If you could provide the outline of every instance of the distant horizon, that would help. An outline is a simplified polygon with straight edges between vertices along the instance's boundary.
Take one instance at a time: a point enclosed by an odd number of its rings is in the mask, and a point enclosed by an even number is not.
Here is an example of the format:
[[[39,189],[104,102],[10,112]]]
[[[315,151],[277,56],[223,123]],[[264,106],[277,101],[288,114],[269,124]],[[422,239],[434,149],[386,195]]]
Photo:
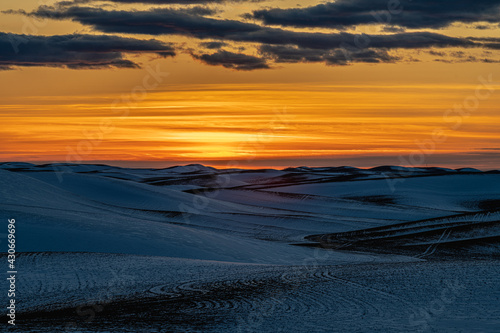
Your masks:
[[[251,166],[246,165],[216,164],[189,162],[179,164],[162,161],[84,161],[80,162],[50,161],[0,161],[0,165],[7,163],[24,163],[31,164],[36,166],[56,164],[87,165],[102,165],[112,167],[135,169],[163,169],[196,165],[222,170],[227,169],[234,169],[255,170],[264,169],[283,170],[291,168],[299,168],[303,167],[308,168],[338,168],[347,167],[366,170],[383,167],[423,168],[439,168],[456,170],[463,169],[476,169],[483,172],[500,170],[500,167],[481,168],[470,166],[459,166],[455,167],[451,166],[435,165],[414,165],[383,164],[367,166],[361,166],[342,164],[318,165],[313,165],[301,164],[282,166],[261,166],[257,165]]]

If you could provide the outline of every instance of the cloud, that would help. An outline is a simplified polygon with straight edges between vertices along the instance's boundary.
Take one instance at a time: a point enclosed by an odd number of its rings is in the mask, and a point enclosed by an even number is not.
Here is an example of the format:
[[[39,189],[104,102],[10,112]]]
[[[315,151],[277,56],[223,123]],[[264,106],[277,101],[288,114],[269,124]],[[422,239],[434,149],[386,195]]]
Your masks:
[[[228,45],[228,44],[223,42],[211,41],[213,42],[208,42],[200,43],[200,46],[209,49],[219,49],[223,47]]]
[[[322,50],[312,49],[306,49],[300,48],[290,45],[262,45],[259,49],[261,54],[273,58],[276,62],[285,63],[312,62],[320,62],[325,61],[324,56],[328,53]]]
[[[468,38],[472,41],[478,42],[482,42],[485,48],[493,49],[494,50],[500,50],[500,38],[492,37],[476,38],[478,37],[470,37]]]
[[[442,28],[456,22],[468,23],[481,22],[500,23],[500,3],[496,0],[478,0],[474,1],[462,0],[420,0],[416,1],[382,0],[338,0],[336,1],[304,8],[282,9],[278,8],[258,10],[253,12],[250,17],[261,20],[266,24],[299,27],[317,27],[342,29],[362,24],[387,24],[410,28]]]
[[[389,49],[400,48],[412,49],[434,47],[459,47],[478,46],[473,41],[429,32],[400,33],[388,35],[375,35],[340,33],[299,32],[266,27],[254,24],[232,20],[223,20],[197,15],[181,10],[169,8],[157,8],[145,11],[109,11],[101,9],[86,7],[74,7],[58,10],[52,7],[43,6],[29,14],[37,17],[57,19],[70,19],[89,26],[102,32],[159,35],[181,35],[193,37],[200,39],[213,39],[228,40],[238,42],[252,42],[266,44],[285,45],[292,44],[302,48],[310,48],[327,50],[331,49],[348,48],[364,49],[371,48],[385,48]]]
[[[80,35],[40,36],[0,33],[0,70],[12,69],[16,67],[28,66],[63,67],[74,69],[111,68],[138,68],[137,64],[124,58],[125,53],[153,53],[163,57],[176,55],[172,45],[155,40],[142,40],[112,36]]]
[[[375,50],[369,49],[367,50],[357,51],[346,54],[342,50],[337,50],[332,54],[325,56],[326,63],[332,65],[344,65],[349,62],[368,63],[393,63],[400,59],[399,58],[391,55],[385,50]]]
[[[296,47],[289,45],[282,46],[262,45],[260,49],[261,54],[271,58],[278,63],[319,62],[324,62],[328,65],[347,65],[354,62],[361,63],[392,63],[400,59],[399,58],[391,55],[385,50],[376,50],[368,49],[359,51],[338,50],[328,51],[313,49],[305,49]]]
[[[432,55],[442,57],[447,55],[446,53],[433,50],[429,51],[429,54]]]
[[[404,49],[425,49],[455,47],[464,49],[472,47],[498,49],[500,44],[497,38],[470,38],[453,37],[438,33],[424,31],[416,32],[408,32],[396,25],[387,25],[388,29],[395,33],[387,34],[359,34],[343,32],[303,32],[265,26],[242,21],[209,17],[214,11],[203,7],[169,8],[153,8],[146,10],[122,10],[77,6],[62,7],[41,6],[33,12],[23,14],[40,18],[47,18],[59,20],[72,20],[104,33],[115,34],[158,35],[180,35],[208,41],[200,44],[204,48],[216,50],[228,45],[228,42],[255,43],[263,59],[239,53],[220,51],[213,54],[191,55],[207,64],[218,65],[238,70],[246,70],[269,68],[266,58],[282,63],[307,62],[323,62],[328,65],[346,65],[352,63],[389,63],[400,61],[401,59],[390,54],[391,50]],[[120,55],[115,65],[123,67],[127,66],[127,60],[123,60]],[[340,0],[335,4],[343,4],[350,9],[350,3]],[[491,60],[477,58],[476,62],[491,62]],[[375,0],[373,6],[379,5],[379,0]],[[473,57],[467,61],[474,61]]]
[[[103,32],[116,33],[148,34],[153,35],[167,35],[174,34],[194,36],[201,38],[220,38],[233,32],[238,33],[246,33],[258,31],[262,28],[257,25],[230,20],[220,20],[206,17],[190,12],[185,9],[161,8],[156,8],[144,11],[129,11],[121,10],[109,11],[98,8],[74,6],[62,9],[57,9],[53,7],[41,6],[35,11],[29,14],[37,17],[55,19],[70,19],[78,22],[82,24],[91,26]]]
[[[270,68],[265,59],[260,58],[244,54],[236,53],[229,52],[224,50],[219,50],[218,52],[211,54],[192,55],[193,57],[201,61],[206,64],[214,66],[222,66],[226,68],[244,71],[247,71],[259,69],[268,69]]]

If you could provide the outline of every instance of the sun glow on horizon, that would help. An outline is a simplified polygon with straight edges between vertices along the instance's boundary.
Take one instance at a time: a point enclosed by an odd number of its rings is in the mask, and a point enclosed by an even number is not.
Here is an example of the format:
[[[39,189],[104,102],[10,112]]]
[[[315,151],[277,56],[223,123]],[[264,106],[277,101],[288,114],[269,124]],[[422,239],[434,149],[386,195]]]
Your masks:
[[[279,86],[255,87],[218,86],[218,89],[151,93],[146,99],[128,106],[124,103],[110,107],[113,96],[85,104],[63,103],[64,98],[38,105],[0,105],[0,118],[6,129],[2,142],[11,142],[0,157],[2,161],[66,161],[81,162],[93,160],[114,161],[138,161],[143,160],[177,162],[206,162],[219,166],[225,161],[236,160],[243,164],[277,166],[275,160],[282,159],[284,163],[293,164],[293,160],[304,160],[303,164],[330,164],[351,159],[354,165],[365,157],[383,157],[394,164],[401,164],[397,157],[411,154],[427,143],[435,130],[440,129],[447,137],[446,141],[436,144],[429,158],[443,165],[443,156],[454,154],[494,154],[487,149],[497,147],[499,143],[496,127],[492,120],[500,117],[496,114],[497,96],[483,101],[473,116],[464,118],[459,129],[454,129],[454,117],[442,117],[449,109],[454,107],[453,101],[460,101],[471,91],[469,86],[452,86],[435,91],[426,87],[377,87],[375,91],[362,87],[327,87],[320,85],[303,85],[304,89],[289,91]],[[30,111],[30,117],[17,113],[22,107]],[[101,130],[103,120],[109,124]],[[67,121],[67,114],[71,114],[71,122]]]

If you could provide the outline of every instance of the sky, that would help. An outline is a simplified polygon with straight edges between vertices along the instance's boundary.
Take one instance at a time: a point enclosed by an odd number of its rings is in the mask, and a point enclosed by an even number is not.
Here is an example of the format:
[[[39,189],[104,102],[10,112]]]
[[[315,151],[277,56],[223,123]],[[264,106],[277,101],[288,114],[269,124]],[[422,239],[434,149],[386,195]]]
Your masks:
[[[141,167],[160,167],[198,163],[223,168],[241,167],[340,166],[371,167],[381,165],[472,167],[483,169],[500,169],[500,2],[490,0],[463,1],[357,0],[317,1],[261,0],[65,0],[2,0],[0,7],[0,161],[94,163]]]

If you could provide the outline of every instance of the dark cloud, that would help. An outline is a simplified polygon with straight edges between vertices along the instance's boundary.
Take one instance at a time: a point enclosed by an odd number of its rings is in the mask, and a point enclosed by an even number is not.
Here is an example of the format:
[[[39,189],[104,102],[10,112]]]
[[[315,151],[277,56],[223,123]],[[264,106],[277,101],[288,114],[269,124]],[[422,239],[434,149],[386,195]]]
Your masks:
[[[206,17],[189,12],[184,9],[162,8],[157,8],[145,11],[108,11],[103,9],[88,7],[81,7],[75,6],[62,9],[57,9],[53,7],[42,6],[29,15],[43,18],[60,19],[70,19],[85,25],[90,25],[103,32],[160,35],[176,34],[194,36],[200,38],[221,38],[231,33],[245,33],[254,32],[262,29],[260,26],[231,20],[220,20]]]
[[[399,59],[398,57],[392,56],[385,50],[375,50],[370,49],[366,50],[349,52],[346,55],[346,51],[341,50],[337,50],[332,54],[326,56],[325,59],[327,64],[334,65],[344,65],[350,62],[375,63],[393,63]]]
[[[491,29],[493,28],[487,25],[476,25],[475,24],[474,29],[482,30],[486,30]]]
[[[446,56],[446,53],[438,51],[432,50],[428,52],[430,53],[428,54],[441,57]]]
[[[303,48],[299,48],[294,46],[288,45],[262,45],[259,49],[260,53],[267,57],[271,57],[274,61],[282,63],[314,62],[321,62],[325,61],[324,57],[327,52],[322,50]]]
[[[459,38],[431,32],[406,32],[398,26],[391,25],[385,26],[396,33],[389,34],[377,34],[371,35],[342,32],[338,33],[302,32],[264,26],[242,21],[215,18],[208,16],[214,12],[204,7],[170,8],[154,8],[147,10],[109,10],[98,8],[77,6],[61,7],[42,6],[33,12],[23,14],[41,18],[72,20],[91,27],[100,32],[151,35],[180,35],[209,41],[200,44],[201,48],[220,49],[229,42],[243,42],[260,44],[259,49],[263,59],[239,53],[222,51],[212,54],[192,55],[196,58],[208,64],[217,65],[239,70],[270,68],[265,59],[272,59],[276,62],[323,62],[329,65],[345,65],[358,62],[369,63],[391,63],[402,59],[391,55],[390,51],[397,49],[418,49],[456,47],[460,48],[479,47],[493,49],[500,49],[500,41],[495,38]],[[127,65],[127,61],[122,59],[119,53],[119,59],[123,68]],[[477,62],[487,62],[486,60],[477,58]],[[347,6],[347,2],[342,0],[338,2]]]
[[[500,50],[500,38],[492,37],[485,37],[481,38],[475,37],[469,37],[468,39],[475,42],[479,42],[483,44],[483,47],[494,50]]]
[[[450,63],[469,63],[473,62],[492,63],[498,63],[499,61],[498,59],[494,59],[490,57],[484,57],[484,55],[489,55],[493,53],[487,51],[483,51],[483,57],[475,56],[465,52],[461,51],[444,52],[432,50],[428,52],[431,55],[440,57],[433,60],[437,62]]]
[[[124,59],[124,53],[154,53],[164,57],[176,55],[171,45],[155,40],[142,40],[112,36],[78,35],[44,36],[22,35],[0,33],[0,69],[9,69],[20,66],[31,66],[64,67],[73,69],[106,68],[112,67],[123,68],[137,68],[137,64],[129,60]]]
[[[265,59],[238,53],[234,53],[223,50],[219,50],[219,51],[213,54],[209,54],[193,55],[196,59],[198,59],[206,64],[216,66],[222,66],[226,68],[238,70],[247,71],[259,69],[268,69],[270,68]]]
[[[324,33],[300,32],[264,27],[259,25],[232,20],[223,20],[206,17],[171,8],[157,8],[146,11],[109,11],[87,7],[72,7],[62,10],[58,10],[51,7],[42,7],[30,14],[37,17],[59,19],[71,19],[85,25],[91,26],[100,31],[110,33],[120,33],[162,35],[183,35],[203,39],[214,39],[229,40],[239,42],[251,42],[282,45],[292,44],[302,48],[325,49],[354,48],[358,49],[375,48],[408,48],[448,47],[453,46],[458,47],[475,46],[475,42],[465,39],[446,36],[441,34],[426,32],[402,33],[387,35],[373,35],[342,33]]]
[[[324,62],[328,65],[347,65],[350,63],[362,62],[363,63],[391,63],[398,60],[400,58],[392,56],[385,50],[376,50],[368,49],[359,51],[337,50],[327,51],[315,49],[305,49],[287,45],[283,46],[263,45],[260,48],[260,52],[264,55],[273,59],[274,61],[284,63],[313,62]]]
[[[500,2],[496,0],[477,0],[473,1],[465,0],[420,0],[416,1],[406,0],[338,0],[336,1],[304,8],[281,9],[277,8],[254,11],[251,17],[262,21],[266,24],[299,27],[320,27],[344,29],[344,28],[361,24],[374,24],[378,23],[394,25],[409,28],[440,28],[445,27],[455,22],[469,23],[480,22],[487,22],[496,23],[500,22]]]
[[[215,9],[206,7],[198,6],[194,6],[196,7],[191,7],[178,9],[179,12],[181,12],[192,15],[198,15],[203,16],[214,15],[218,13],[220,11]]]
[[[227,46],[227,43],[215,41],[211,41],[213,42],[208,42],[200,43],[200,46],[209,49],[219,49],[225,46]]]

